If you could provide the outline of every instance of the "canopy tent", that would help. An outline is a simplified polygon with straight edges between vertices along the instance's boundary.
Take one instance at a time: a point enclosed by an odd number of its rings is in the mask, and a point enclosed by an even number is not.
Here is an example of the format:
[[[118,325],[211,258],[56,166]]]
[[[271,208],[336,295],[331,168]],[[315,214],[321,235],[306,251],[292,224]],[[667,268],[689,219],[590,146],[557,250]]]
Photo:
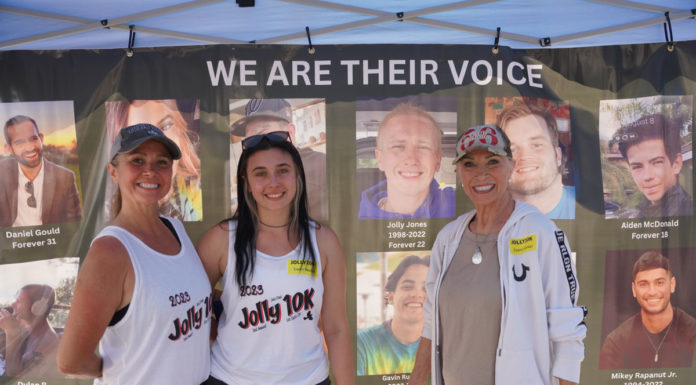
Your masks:
[[[692,0],[633,1],[619,0],[433,0],[425,2],[421,0],[257,0],[254,7],[240,7],[246,0],[147,0],[91,0],[1,0],[0,5],[0,50],[91,49],[124,48],[129,44],[129,28],[136,32],[134,47],[173,46],[215,44],[308,44],[307,27],[313,44],[470,44],[493,45],[499,29],[499,44],[516,48],[536,48],[543,46],[556,48],[660,42],[665,40],[670,25],[674,41],[696,40],[696,27],[694,18],[696,3]]]
[[[17,198],[21,184],[0,179],[0,220],[7,218],[0,235],[0,307],[8,305],[24,285],[37,282],[56,288],[61,313],[53,312],[52,328],[64,328],[79,264],[96,235],[107,222],[114,185],[106,185],[111,143],[120,127],[145,121],[160,125],[185,150],[187,170],[179,166],[162,211],[186,221],[186,232],[194,242],[233,211],[238,202],[236,172],[242,137],[256,133],[230,129],[264,100],[284,98],[293,109],[294,141],[301,148],[309,200],[323,213],[313,217],[330,225],[340,240],[346,263],[346,308],[358,359],[358,331],[385,323],[394,311],[385,303],[387,275],[408,255],[424,256],[432,252],[437,233],[456,216],[474,207],[457,183],[453,160],[455,134],[475,125],[495,123],[507,107],[523,103],[545,108],[558,129],[559,149],[546,151],[562,175],[562,215],[555,216],[560,231],[552,238],[522,234],[518,257],[533,268],[525,285],[541,285],[533,275],[553,275],[535,257],[553,239],[562,255],[552,263],[564,269],[554,283],[558,299],[569,289],[572,302],[579,283],[582,287],[581,304],[589,307],[582,378],[586,384],[614,384],[633,370],[612,371],[600,369],[600,350],[606,336],[641,309],[631,292],[633,262],[647,250],[657,249],[669,256],[676,281],[683,282],[670,298],[685,312],[696,316],[696,292],[683,283],[696,274],[696,224],[693,214],[693,134],[693,98],[696,93],[696,0],[366,0],[257,0],[254,7],[239,7],[239,0],[0,0],[0,123],[19,115],[32,116],[46,141],[42,155],[74,175],[64,193],[48,181],[39,196],[53,198],[57,206],[71,206],[70,214],[26,227],[16,213],[29,207],[30,197]],[[423,168],[404,168],[406,178],[422,180],[417,189],[428,192],[423,214],[388,217],[380,213],[388,178],[375,154],[379,124],[397,105],[421,106],[438,124],[427,143],[445,149],[441,157],[430,150]],[[619,148],[619,139],[630,136],[622,128],[649,122],[659,113],[678,120],[681,155],[677,173],[663,160],[660,167],[673,185],[662,189],[682,197],[676,204],[655,206],[663,213],[675,206],[674,214],[658,216],[640,212],[650,204]],[[657,354],[649,335],[635,351],[650,361],[634,374],[649,378],[667,377],[667,369],[655,369]],[[690,358],[670,375],[669,385],[696,384],[696,368]],[[358,375],[359,385],[392,384],[408,376]],[[0,152],[3,168],[18,174],[14,151]],[[56,359],[45,355],[37,362],[50,371]],[[522,277],[512,270],[516,284],[525,280],[528,265],[521,265]],[[284,295],[252,300],[280,304]],[[677,49],[666,47],[666,31],[671,31]],[[310,56],[306,26],[318,53]],[[4,375],[0,365],[0,384],[17,383]],[[133,42],[135,56],[127,58],[124,49]],[[51,380],[51,384],[78,384],[78,380]],[[502,48],[497,56],[490,53],[496,39]],[[37,383],[49,376],[21,375]],[[568,268],[576,258],[578,278]],[[569,239],[573,253],[569,255],[564,239]]]

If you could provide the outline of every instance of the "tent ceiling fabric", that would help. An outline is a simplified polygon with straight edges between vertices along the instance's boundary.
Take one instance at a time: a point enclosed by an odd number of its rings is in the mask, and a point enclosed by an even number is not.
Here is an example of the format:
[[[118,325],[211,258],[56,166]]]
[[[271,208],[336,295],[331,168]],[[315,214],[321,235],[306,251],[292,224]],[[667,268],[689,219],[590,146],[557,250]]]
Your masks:
[[[93,49],[126,48],[131,24],[136,34],[134,48],[143,47],[213,44],[307,44],[305,26],[309,26],[313,44],[493,44],[497,27],[501,28],[499,45],[517,48],[540,48],[539,39],[550,37],[552,48],[664,42],[665,11],[669,13],[675,42],[696,39],[695,1],[689,0],[638,1],[614,0],[470,0],[464,1],[442,0],[331,0],[256,0],[256,7],[240,8],[234,0],[200,0],[188,1],[154,0],[0,0],[0,50]]]

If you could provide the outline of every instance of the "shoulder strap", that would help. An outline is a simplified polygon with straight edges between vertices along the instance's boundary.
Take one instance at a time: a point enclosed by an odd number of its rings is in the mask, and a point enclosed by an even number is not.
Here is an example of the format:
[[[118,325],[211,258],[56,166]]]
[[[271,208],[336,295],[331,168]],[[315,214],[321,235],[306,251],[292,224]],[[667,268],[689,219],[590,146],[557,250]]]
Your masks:
[[[174,227],[174,226],[169,219],[164,217],[160,217],[161,220],[167,227],[175,237],[180,246],[181,246],[181,241]]]

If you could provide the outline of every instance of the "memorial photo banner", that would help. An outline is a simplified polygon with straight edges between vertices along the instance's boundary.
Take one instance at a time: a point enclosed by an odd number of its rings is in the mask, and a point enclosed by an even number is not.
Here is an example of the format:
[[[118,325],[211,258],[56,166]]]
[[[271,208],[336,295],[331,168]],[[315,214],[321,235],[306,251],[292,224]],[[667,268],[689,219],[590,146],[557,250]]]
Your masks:
[[[58,373],[55,353],[70,309],[77,272],[95,235],[111,221],[114,187],[107,171],[112,142],[120,128],[135,123],[152,123],[181,148],[182,156],[174,165],[171,192],[159,202],[160,214],[181,220],[195,245],[209,228],[232,216],[237,204],[237,165],[244,137],[283,130],[300,152],[306,174],[310,216],[336,232],[346,258],[348,319],[351,326],[357,385],[400,385],[408,382],[423,325],[424,281],[434,241],[444,226],[475,207],[465,194],[455,170],[457,138],[475,126],[496,124],[508,135],[515,164],[508,184],[514,198],[534,205],[564,231],[571,252],[565,255],[577,265],[578,304],[588,307],[580,383],[603,385],[688,385],[696,383],[693,352],[696,341],[696,286],[689,280],[696,267],[694,208],[693,128],[696,87],[696,41],[678,42],[671,51],[665,43],[561,49],[516,49],[466,45],[319,45],[311,55],[305,46],[267,45],[220,45],[137,49],[131,58],[124,50],[0,51],[0,231],[0,384],[91,384]],[[538,240],[520,238],[512,249],[520,253],[535,248]],[[21,359],[13,356],[7,340],[24,342]],[[491,142],[484,128],[470,139]],[[660,325],[653,315],[670,313],[669,322]]]

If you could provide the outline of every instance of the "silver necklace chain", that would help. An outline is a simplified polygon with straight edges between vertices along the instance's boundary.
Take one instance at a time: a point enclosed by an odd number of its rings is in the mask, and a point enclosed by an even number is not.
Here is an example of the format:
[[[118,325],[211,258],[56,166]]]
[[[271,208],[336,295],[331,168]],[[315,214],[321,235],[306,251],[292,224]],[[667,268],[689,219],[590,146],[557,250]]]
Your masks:
[[[641,321],[642,328],[644,331],[648,340],[655,352],[654,358],[654,362],[657,363],[659,359],[659,351],[664,343],[673,323],[673,320],[668,326],[667,330],[662,338],[662,339],[657,347],[656,348],[649,333]]]

